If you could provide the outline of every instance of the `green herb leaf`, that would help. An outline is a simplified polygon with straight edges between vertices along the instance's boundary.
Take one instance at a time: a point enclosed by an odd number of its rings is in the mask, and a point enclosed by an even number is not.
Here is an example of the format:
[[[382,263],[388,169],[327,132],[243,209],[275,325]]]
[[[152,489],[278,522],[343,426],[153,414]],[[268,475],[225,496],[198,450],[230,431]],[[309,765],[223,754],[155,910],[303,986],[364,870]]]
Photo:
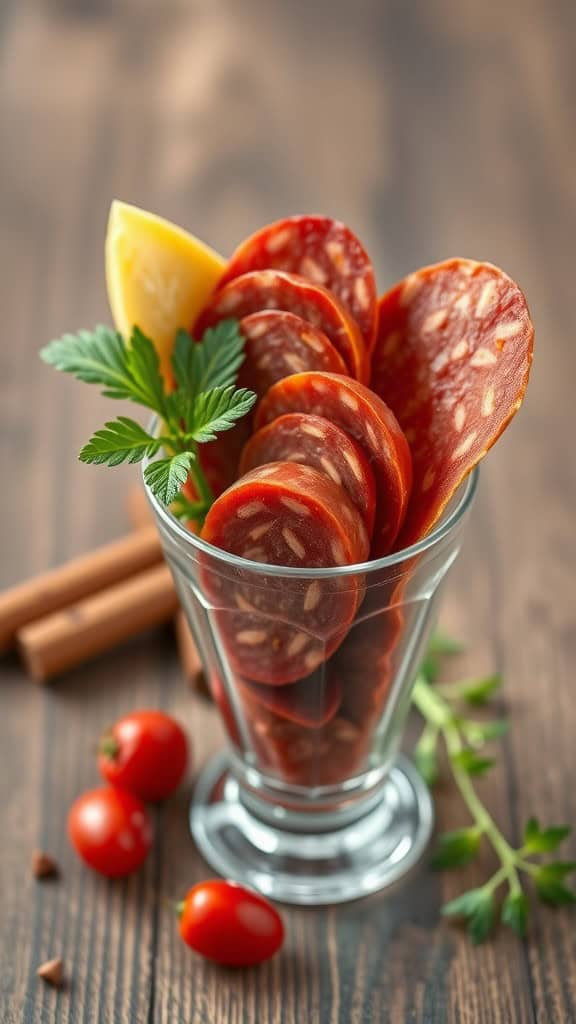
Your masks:
[[[154,347],[138,328],[134,329],[129,347],[118,332],[100,324],[92,331],[83,330],[75,334],[67,334],[51,342],[41,350],[40,355],[45,362],[64,372],[70,373],[81,381],[99,384],[104,387],[103,394],[108,397],[134,401],[162,415],[164,410],[163,403],[163,383],[159,375],[158,358]]]
[[[218,387],[225,388],[235,384],[238,371],[244,359],[245,338],[241,335],[237,319],[227,319],[206,330],[200,342],[196,342],[186,331],[181,330],[177,333],[172,360],[172,364],[176,380],[180,389],[188,394],[192,401],[200,394]]]
[[[137,400],[142,404],[162,415],[164,411],[164,396],[165,388],[164,381],[161,375],[159,360],[156,348],[153,343],[136,325],[133,327],[127,352],[127,363],[133,383],[140,396]]]
[[[187,479],[190,468],[195,460],[195,454],[189,450],[177,455],[152,462],[144,469],[144,479],[157,499],[167,505],[173,501]]]
[[[469,891],[446,904],[442,909],[443,916],[463,917],[468,923],[468,931],[473,942],[478,945],[487,939],[493,927],[495,918],[495,901],[491,892],[483,888],[478,888]]]
[[[495,763],[495,758],[484,758],[480,757],[474,752],[468,749],[464,749],[451,757],[452,762],[468,773],[469,775],[476,776],[484,775]]]
[[[197,396],[193,410],[193,421],[189,428],[189,437],[199,443],[207,442],[215,439],[218,433],[232,428],[236,422],[249,412],[256,400],[256,394],[246,389],[235,389],[234,385],[223,387],[218,387]]]
[[[478,853],[482,836],[481,830],[473,826],[443,833],[438,838],[437,846],[432,858],[432,867],[440,869],[462,866],[470,862]]]
[[[455,655],[463,652],[464,646],[459,642],[449,636],[441,630],[435,630],[431,638],[429,645],[428,652],[434,655],[445,656]]]
[[[471,681],[462,685],[461,694],[462,698],[469,704],[473,706],[481,706],[487,703],[490,698],[501,688],[502,682],[502,678],[500,674],[492,674],[492,675],[476,680]]]
[[[464,719],[461,723],[461,728],[466,738],[467,742],[476,748],[481,748],[484,744],[487,741],[499,738],[506,734],[509,728],[509,722],[505,719],[496,719],[483,722]]]
[[[428,653],[419,667],[418,674],[422,675],[428,683],[433,684],[438,678],[440,670],[440,666],[439,659],[432,654]]]
[[[542,829],[537,819],[533,817],[527,822],[524,833],[524,852],[529,855],[534,854],[553,852],[557,849],[564,839],[570,835],[572,830],[569,825],[552,826]]]
[[[120,416],[116,420],[107,422],[104,428],[97,431],[86,445],[82,448],[79,457],[82,462],[115,466],[124,462],[133,463],[141,461],[145,456],[151,456],[157,453],[163,442],[162,438],[154,438],[135,421],[127,417]]]
[[[567,865],[559,864],[548,864],[540,866],[534,875],[534,880],[540,901],[556,906],[576,904],[576,893],[565,885],[563,879],[573,867],[566,871]]]
[[[439,774],[439,767],[438,758],[436,750],[417,745],[414,752],[414,758],[417,769],[424,780],[429,786],[433,786],[438,780]]]
[[[520,891],[509,892],[503,904],[502,908],[501,917],[502,923],[509,927],[521,938],[525,937],[527,930],[528,908],[528,901],[526,895]]]

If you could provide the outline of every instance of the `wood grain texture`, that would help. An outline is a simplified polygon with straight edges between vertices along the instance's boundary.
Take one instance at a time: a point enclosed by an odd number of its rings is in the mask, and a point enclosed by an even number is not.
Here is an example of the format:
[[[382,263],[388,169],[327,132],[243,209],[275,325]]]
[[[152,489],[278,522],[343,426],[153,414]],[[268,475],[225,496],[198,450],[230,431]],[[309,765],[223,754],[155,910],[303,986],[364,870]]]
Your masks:
[[[40,345],[60,332],[106,318],[102,247],[108,205],[116,195],[182,222],[223,252],[261,223],[292,211],[321,210],[350,222],[373,253],[382,289],[420,264],[457,254],[500,262],[520,281],[529,296],[538,334],[535,366],[525,411],[487,462],[463,554],[447,589],[444,622],[470,645],[461,671],[502,670],[506,680],[504,703],[515,719],[499,771],[481,787],[495,815],[514,841],[530,812],[546,820],[576,820],[574,773],[575,548],[573,536],[576,471],[573,455],[576,352],[573,342],[576,139],[575,5],[561,0],[510,0],[499,8],[441,0],[431,3],[235,0],[5,0],[0,9],[0,241],[3,335],[0,352],[1,585],[6,586],[121,534],[126,527],[123,497],[135,477],[132,470],[99,471],[74,460],[79,445],[110,410],[106,400],[47,370],[35,356]],[[394,892],[333,911],[287,911],[288,939],[282,955],[257,971],[223,972],[196,959],[179,943],[167,903],[208,872],[189,839],[186,820],[187,790],[157,813],[158,843],[141,876],[113,885],[84,872],[67,847],[64,815],[75,794],[96,782],[92,751],[95,737],[116,715],[135,706],[160,705],[190,723],[198,763],[222,741],[212,710],[183,686],[169,630],[134,642],[42,691],[28,682],[14,659],[0,666],[0,822],[3,839],[0,854],[0,1019],[3,1024],[174,1024],[300,1024],[303,1020],[328,1024],[562,1022],[576,1021],[575,927],[571,914],[537,911],[531,937],[524,945],[505,933],[478,951],[439,919],[439,905],[485,872],[487,864],[440,879],[424,867]],[[34,883],[27,865],[36,846],[56,855],[64,870],[62,883]],[[70,987],[56,994],[34,977],[38,963],[62,954],[71,975]],[[443,828],[462,824],[462,809],[450,792],[439,792],[438,815]]]

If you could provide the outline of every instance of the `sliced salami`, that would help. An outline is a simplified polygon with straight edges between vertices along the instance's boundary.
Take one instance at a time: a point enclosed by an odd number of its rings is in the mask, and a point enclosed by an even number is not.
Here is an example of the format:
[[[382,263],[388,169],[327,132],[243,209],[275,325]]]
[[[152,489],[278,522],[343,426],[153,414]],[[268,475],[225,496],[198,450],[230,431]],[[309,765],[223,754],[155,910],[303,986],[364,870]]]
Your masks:
[[[342,486],[363,517],[370,538],[373,532],[376,500],[374,475],[364,451],[347,433],[326,418],[302,413],[293,413],[280,417],[256,432],[244,448],[240,463],[240,474],[244,474],[257,466],[278,461],[295,462],[311,466],[326,475],[336,483]]]
[[[240,245],[233,254],[220,282],[219,287],[245,273],[265,269],[276,269],[297,274],[332,291],[351,313],[359,327],[368,351],[372,349],[376,334],[377,312],[376,284],[372,263],[356,235],[344,223],[319,215],[301,215],[280,220],[259,230]]]
[[[353,438],[363,450],[373,471],[376,488],[376,514],[372,545],[372,557],[378,557],[387,553],[391,548],[403,523],[407,508],[412,476],[410,452],[405,438],[393,413],[383,401],[368,388],[349,378],[317,372],[309,372],[288,377],[274,384],[257,408],[255,423],[257,429],[288,413],[298,412],[320,416],[330,420]]]
[[[369,372],[367,350],[356,322],[336,297],[324,287],[312,283],[299,276],[274,270],[263,270],[245,274],[231,281],[215,293],[201,314],[194,327],[194,335],[199,338],[207,328],[228,317],[244,318],[251,314],[271,309],[293,313],[322,331],[342,357],[351,375],[362,382],[367,382]]]
[[[257,717],[249,725],[258,761],[269,773],[290,784],[311,787],[335,785],[351,777],[356,772],[364,769],[366,758],[366,743],[364,734],[358,726],[339,714],[322,727],[315,729],[308,728],[270,712],[265,716]]]
[[[342,687],[333,673],[327,681],[323,679],[324,674],[321,669],[309,677],[293,684],[281,687],[272,687],[244,680],[240,684],[240,690],[247,714],[253,719],[265,722],[268,718],[267,711],[280,717],[309,729],[324,726],[337,714],[342,698]]]
[[[261,398],[273,383],[292,373],[310,370],[320,370],[348,375],[348,369],[342,357],[322,331],[295,314],[274,310],[269,310],[244,317],[240,322],[240,330],[246,339],[245,350],[245,360],[240,370],[238,386],[253,389]]]
[[[504,272],[491,264],[462,259],[454,259],[421,269],[403,280],[380,299],[378,337],[373,359],[372,387],[394,411],[411,446],[414,469],[414,486],[405,523],[397,546],[406,548],[431,530],[462,480],[490,449],[521,405],[527,385],[532,356],[534,330],[522,291]]]
[[[283,685],[308,676],[340,645],[362,599],[362,576],[326,577],[287,576],[255,572],[248,566],[231,567],[227,576],[215,571],[208,560],[203,573],[203,589],[212,602],[229,660],[237,674],[270,685]],[[319,568],[350,565],[366,560],[370,541],[361,516],[341,487],[314,469],[292,463],[276,463],[252,470],[221,495],[209,510],[201,535],[205,541],[246,560],[292,568]]]

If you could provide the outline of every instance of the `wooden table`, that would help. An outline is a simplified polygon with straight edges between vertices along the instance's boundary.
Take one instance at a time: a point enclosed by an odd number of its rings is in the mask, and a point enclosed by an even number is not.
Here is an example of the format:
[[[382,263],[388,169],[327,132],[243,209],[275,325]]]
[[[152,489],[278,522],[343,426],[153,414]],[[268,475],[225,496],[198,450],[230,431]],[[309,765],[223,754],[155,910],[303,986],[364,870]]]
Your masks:
[[[76,461],[77,448],[112,409],[96,392],[49,371],[35,356],[42,343],[66,330],[108,319],[101,250],[109,202],[116,195],[181,222],[225,252],[254,227],[288,212],[319,209],[351,223],[374,256],[382,288],[418,265],[455,254],[486,258],[505,266],[526,288],[537,327],[537,356],[526,409],[486,465],[464,552],[448,587],[443,622],[469,645],[462,672],[501,669],[505,678],[504,706],[515,721],[498,766],[481,790],[500,824],[515,843],[527,817],[576,822],[575,767],[574,462],[575,138],[574,4],[557,0],[511,0],[499,5],[437,0],[429,3],[194,0],[3,0],[0,25],[2,328],[0,359],[2,582],[6,586],[119,534],[127,527],[123,500],[136,471],[87,469]],[[189,788],[157,814],[158,843],[143,873],[121,884],[109,884],[84,870],[67,847],[64,817],[75,794],[95,783],[94,741],[120,711],[159,704],[189,723],[198,764],[221,743],[221,733],[210,706],[188,695],[168,630],[142,638],[43,689],[28,681],[14,658],[1,665],[0,1018],[4,1024],[40,1022],[274,1024],[389,1022],[567,1022],[576,1020],[575,919],[571,911],[536,910],[526,944],[506,932],[478,951],[438,917],[441,902],[486,876],[490,863],[441,877],[425,867],[395,892],[337,909],[286,912],[288,938],[282,955],[257,971],[224,972],[192,956],[179,942],[166,897],[176,897],[208,873],[189,838],[186,816]],[[70,989],[56,994],[34,977],[39,962],[61,953],[71,976]],[[60,884],[33,882],[28,861],[35,846],[53,852],[64,868]],[[444,829],[465,822],[464,810],[450,788],[438,794],[438,819]]]

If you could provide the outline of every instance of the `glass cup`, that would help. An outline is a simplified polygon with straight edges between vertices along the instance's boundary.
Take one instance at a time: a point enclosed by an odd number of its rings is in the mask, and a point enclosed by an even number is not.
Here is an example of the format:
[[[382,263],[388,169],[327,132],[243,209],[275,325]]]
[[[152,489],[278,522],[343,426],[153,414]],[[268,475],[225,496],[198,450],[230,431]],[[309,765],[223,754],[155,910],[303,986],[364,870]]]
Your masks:
[[[434,623],[441,586],[459,551],[463,525],[477,486],[477,470],[461,486],[434,531],[415,546],[366,564],[324,569],[285,568],[235,557],[200,540],[147,492],[172,574],[228,737],[227,749],[208,762],[199,775],[190,815],[191,831],[206,860],[221,874],[247,884],[280,901],[307,905],[343,902],[373,892],[395,882],[415,864],[428,842],[434,818],[429,792],[411,763],[398,753],[415,675]]]

